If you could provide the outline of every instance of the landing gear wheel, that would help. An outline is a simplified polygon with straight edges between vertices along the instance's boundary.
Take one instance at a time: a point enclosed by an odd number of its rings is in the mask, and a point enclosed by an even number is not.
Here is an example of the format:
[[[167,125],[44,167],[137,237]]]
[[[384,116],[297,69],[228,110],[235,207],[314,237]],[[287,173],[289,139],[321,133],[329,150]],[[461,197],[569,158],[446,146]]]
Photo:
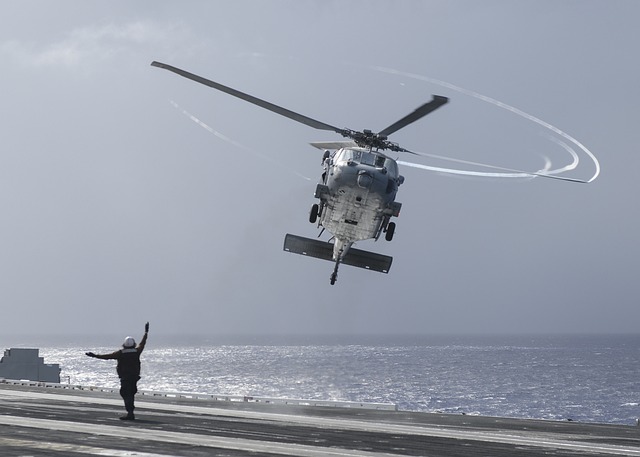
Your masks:
[[[396,224],[393,222],[389,222],[389,223],[386,230],[385,237],[386,241],[390,241],[394,238],[393,237],[395,230]]]
[[[311,211],[309,216],[309,220],[311,223],[315,223],[317,220],[317,219],[319,212],[319,205],[317,204],[313,204],[311,208]]]

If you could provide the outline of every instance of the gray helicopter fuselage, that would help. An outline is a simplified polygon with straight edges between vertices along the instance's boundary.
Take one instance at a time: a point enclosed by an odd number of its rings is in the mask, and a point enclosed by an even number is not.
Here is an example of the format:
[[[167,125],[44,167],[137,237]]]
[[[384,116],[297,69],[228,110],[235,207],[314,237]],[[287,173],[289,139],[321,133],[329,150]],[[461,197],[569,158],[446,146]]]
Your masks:
[[[323,203],[319,224],[330,232],[335,238],[336,251],[334,257],[340,252],[344,255],[353,242],[374,238],[377,239],[381,230],[385,229],[391,216],[399,215],[400,204],[395,202],[398,186],[405,180],[399,173],[396,161],[380,152],[358,147],[340,148],[324,160],[323,184],[318,186],[320,195],[316,195]]]

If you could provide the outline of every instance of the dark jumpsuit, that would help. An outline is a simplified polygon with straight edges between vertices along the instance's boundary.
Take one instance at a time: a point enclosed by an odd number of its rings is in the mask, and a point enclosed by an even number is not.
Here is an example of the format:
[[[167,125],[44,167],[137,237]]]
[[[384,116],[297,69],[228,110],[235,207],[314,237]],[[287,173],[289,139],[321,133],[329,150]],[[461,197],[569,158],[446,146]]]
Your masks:
[[[104,359],[115,359],[118,361],[117,366],[117,372],[121,383],[120,394],[124,401],[125,408],[129,416],[133,416],[134,408],[134,397],[137,392],[137,383],[140,378],[140,370],[141,366],[140,359],[140,355],[143,351],[147,340],[147,334],[146,332],[137,347],[133,348],[124,348],[110,354],[96,355],[97,358]]]

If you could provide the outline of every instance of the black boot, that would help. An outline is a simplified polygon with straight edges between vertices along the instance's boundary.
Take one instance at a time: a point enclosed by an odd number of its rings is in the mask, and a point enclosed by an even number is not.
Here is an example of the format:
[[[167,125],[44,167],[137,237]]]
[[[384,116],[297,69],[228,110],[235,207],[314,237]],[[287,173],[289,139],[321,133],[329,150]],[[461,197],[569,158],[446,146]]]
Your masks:
[[[135,420],[134,411],[135,406],[134,405],[134,396],[132,395],[127,395],[124,399],[124,403],[126,411],[127,411],[127,415],[120,418],[122,420]]]

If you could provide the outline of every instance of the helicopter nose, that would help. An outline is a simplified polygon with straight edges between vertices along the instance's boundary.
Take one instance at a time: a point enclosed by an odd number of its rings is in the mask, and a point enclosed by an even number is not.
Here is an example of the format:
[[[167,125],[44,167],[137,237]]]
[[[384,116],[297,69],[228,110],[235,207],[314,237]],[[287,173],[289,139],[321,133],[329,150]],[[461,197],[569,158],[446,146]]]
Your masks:
[[[372,182],[373,182],[373,178],[370,173],[366,172],[368,171],[361,170],[358,174],[357,182],[359,187],[364,188],[368,188],[370,187]]]

